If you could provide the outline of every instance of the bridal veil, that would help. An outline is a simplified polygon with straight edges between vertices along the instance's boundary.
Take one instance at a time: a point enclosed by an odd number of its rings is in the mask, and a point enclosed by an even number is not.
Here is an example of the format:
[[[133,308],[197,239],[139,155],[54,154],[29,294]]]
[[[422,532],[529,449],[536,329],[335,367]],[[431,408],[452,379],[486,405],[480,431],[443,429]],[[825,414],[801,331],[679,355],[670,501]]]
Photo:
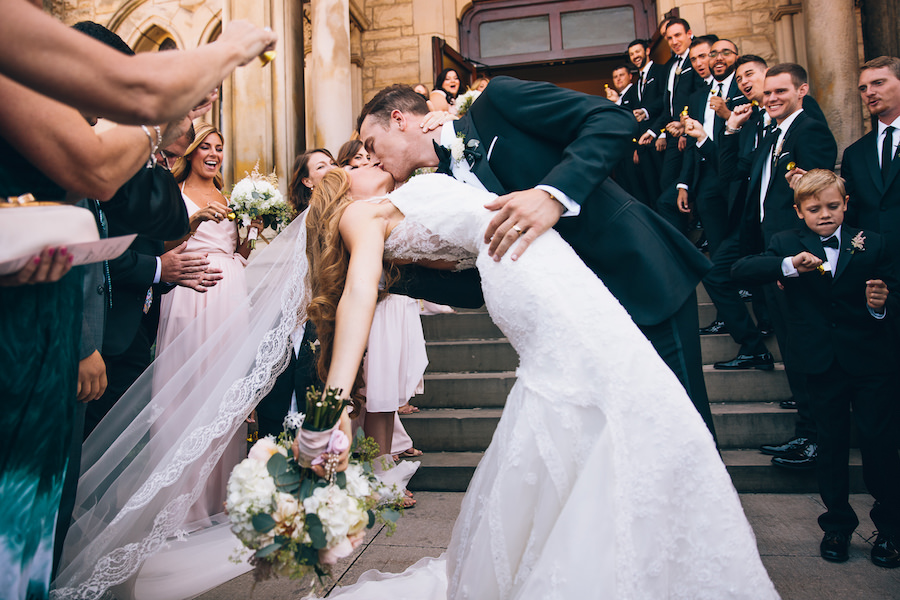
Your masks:
[[[199,350],[185,359],[178,351],[179,342],[193,335],[190,326],[156,360],[123,396],[85,442],[73,522],[65,542],[63,557],[51,597],[58,599],[100,599],[112,590],[117,598],[134,598],[144,563],[162,550],[177,556],[179,549],[192,548],[183,556],[198,555],[196,546],[212,539],[229,540],[227,517],[220,513],[206,522],[184,523],[187,513],[205,487],[207,478],[232,437],[289,362],[291,347],[290,334],[306,319],[305,310],[309,300],[308,267],[306,256],[306,215],[305,211],[250,261],[245,271],[250,292],[240,308],[209,335]],[[179,569],[165,572],[164,584],[176,590],[203,575],[176,559]],[[163,382],[153,374],[162,364],[175,375]],[[174,598],[159,590],[160,597]]]

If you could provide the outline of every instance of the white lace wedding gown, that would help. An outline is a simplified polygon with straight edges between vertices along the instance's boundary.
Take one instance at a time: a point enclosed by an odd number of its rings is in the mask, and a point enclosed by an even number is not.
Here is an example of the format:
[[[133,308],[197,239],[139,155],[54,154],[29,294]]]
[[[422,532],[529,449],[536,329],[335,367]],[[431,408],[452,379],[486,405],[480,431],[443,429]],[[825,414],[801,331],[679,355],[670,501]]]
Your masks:
[[[611,293],[553,229],[539,237],[517,261],[491,259],[482,238],[491,214],[482,206],[492,195],[442,175],[421,175],[388,196],[405,217],[386,242],[386,258],[473,260],[480,272],[487,309],[520,356],[517,378],[494,436],[470,484],[447,552],[439,559],[424,559],[400,574],[365,573],[356,584],[329,595],[343,599],[588,599],[762,599],[779,598],[760,560],[754,536],[712,438],[680,384]]]

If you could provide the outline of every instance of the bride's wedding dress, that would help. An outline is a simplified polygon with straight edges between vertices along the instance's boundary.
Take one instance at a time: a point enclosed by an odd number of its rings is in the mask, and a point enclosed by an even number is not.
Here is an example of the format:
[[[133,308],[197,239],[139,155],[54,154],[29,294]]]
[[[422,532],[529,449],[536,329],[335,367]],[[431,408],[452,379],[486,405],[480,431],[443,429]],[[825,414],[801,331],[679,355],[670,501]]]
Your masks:
[[[754,536],[711,437],[679,383],[613,296],[553,229],[536,240],[518,261],[490,259],[482,237],[491,214],[482,206],[492,195],[442,175],[421,175],[388,196],[406,217],[392,232],[385,246],[386,258],[449,260],[476,265],[481,272],[487,308],[521,357],[517,382],[510,394],[497,431],[472,480],[446,553],[440,558],[423,559],[401,574],[364,573],[357,584],[332,593],[332,597],[363,600],[607,598],[617,600],[778,598],[757,553]],[[86,446],[75,513],[53,599],[102,599],[109,589],[119,598],[189,598],[249,568],[226,561],[238,541],[227,532],[228,522],[196,533],[182,527],[188,510],[203,491],[207,477],[237,430],[290,361],[290,337],[309,302],[304,218],[298,218],[248,265],[250,323],[244,329],[225,322],[160,392],[151,394],[152,366],[93,433]],[[203,385],[194,383],[202,370]]]
[[[364,573],[359,582],[328,597],[367,599],[574,599],[578,598],[641,599],[766,599],[779,597],[760,560],[754,536],[712,438],[674,374],[666,366],[620,304],[553,229],[539,237],[517,261],[489,258],[483,236],[491,214],[482,205],[493,196],[443,175],[421,175],[389,195],[390,201],[406,216],[385,242],[385,259],[474,261],[481,275],[486,307],[521,358],[516,379],[496,432],[470,484],[446,554],[437,559],[423,559],[401,574]]]

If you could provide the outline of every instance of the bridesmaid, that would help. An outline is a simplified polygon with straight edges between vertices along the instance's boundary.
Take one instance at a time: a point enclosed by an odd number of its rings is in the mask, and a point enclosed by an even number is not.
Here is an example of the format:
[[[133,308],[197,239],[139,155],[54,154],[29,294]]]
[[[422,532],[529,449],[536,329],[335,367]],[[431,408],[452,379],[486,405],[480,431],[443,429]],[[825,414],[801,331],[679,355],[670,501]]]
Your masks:
[[[180,186],[189,217],[191,232],[185,239],[167,244],[177,246],[186,241],[185,252],[206,253],[211,267],[222,269],[222,280],[203,294],[180,286],[163,296],[160,306],[160,318],[157,342],[157,360],[154,373],[154,388],[163,385],[225,320],[230,326],[239,327],[248,323],[246,308],[248,289],[243,270],[251,250],[248,240],[239,240],[238,223],[227,220],[227,199],[222,195],[223,179],[221,172],[224,140],[221,133],[211,124],[196,124],[196,138],[173,168],[172,173]],[[246,429],[241,428],[229,444],[209,478],[206,489],[188,513],[186,524],[202,521],[223,511],[227,480],[232,468],[246,456]],[[189,326],[194,339],[177,345],[179,356],[173,356],[173,351],[165,351]],[[262,223],[257,221],[253,223],[262,231]]]

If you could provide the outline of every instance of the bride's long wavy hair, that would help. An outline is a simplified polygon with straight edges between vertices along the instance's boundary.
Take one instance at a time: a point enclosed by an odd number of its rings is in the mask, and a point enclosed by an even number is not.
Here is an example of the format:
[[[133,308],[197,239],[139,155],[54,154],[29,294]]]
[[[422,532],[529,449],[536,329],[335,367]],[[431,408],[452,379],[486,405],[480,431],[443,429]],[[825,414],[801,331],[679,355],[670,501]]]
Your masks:
[[[317,367],[318,375],[323,382],[327,380],[333,352],[337,306],[343,293],[349,268],[350,254],[340,234],[339,226],[344,210],[355,200],[349,196],[350,178],[344,170],[339,168],[328,172],[315,188],[311,197],[306,221],[307,235],[307,254],[309,265],[311,299],[307,311],[308,318],[315,324],[320,346]],[[350,395],[354,413],[358,413],[364,398],[358,391],[364,384],[361,362],[353,388]],[[399,273],[395,266],[385,264],[385,290],[399,278]],[[379,300],[387,293],[379,292]]]

